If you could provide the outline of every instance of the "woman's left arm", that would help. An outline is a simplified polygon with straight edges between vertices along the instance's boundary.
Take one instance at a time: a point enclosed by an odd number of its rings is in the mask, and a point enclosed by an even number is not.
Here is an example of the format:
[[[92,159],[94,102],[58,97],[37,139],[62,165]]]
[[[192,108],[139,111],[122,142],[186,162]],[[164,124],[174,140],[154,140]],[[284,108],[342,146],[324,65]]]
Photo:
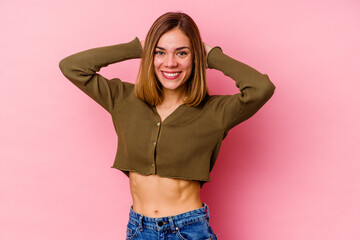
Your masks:
[[[240,89],[240,93],[233,95],[227,95],[222,97],[218,107],[227,115],[223,118],[226,130],[228,130],[243,121],[249,118],[253,115],[270,99],[274,92],[275,88],[274,84],[269,79],[267,75],[261,73],[255,69],[230,57],[223,53],[220,47],[211,48],[208,44],[204,43],[204,45],[207,55],[207,60],[208,68],[219,70],[236,81],[236,86]]]

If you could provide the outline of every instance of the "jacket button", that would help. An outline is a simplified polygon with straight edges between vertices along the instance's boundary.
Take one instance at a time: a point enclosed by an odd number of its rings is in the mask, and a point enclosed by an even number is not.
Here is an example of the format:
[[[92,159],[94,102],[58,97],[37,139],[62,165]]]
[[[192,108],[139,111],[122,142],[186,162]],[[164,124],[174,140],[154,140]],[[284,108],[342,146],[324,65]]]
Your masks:
[[[157,126],[160,126],[161,123],[159,122],[158,121]]]

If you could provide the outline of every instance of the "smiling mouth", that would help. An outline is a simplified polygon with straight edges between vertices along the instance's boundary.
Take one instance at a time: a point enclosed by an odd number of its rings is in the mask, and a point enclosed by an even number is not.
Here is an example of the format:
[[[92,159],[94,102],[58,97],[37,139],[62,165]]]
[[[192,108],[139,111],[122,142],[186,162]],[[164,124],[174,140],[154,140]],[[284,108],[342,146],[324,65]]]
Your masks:
[[[167,72],[161,71],[162,75],[167,79],[175,79],[179,76],[181,72]]]

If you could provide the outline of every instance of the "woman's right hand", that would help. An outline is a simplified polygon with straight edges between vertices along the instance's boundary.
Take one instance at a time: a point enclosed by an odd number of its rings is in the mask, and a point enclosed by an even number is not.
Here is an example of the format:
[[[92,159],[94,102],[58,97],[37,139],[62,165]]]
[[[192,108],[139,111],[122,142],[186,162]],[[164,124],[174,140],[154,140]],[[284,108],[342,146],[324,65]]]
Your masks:
[[[207,56],[208,54],[212,48],[211,46],[204,42],[203,42],[206,53]]]

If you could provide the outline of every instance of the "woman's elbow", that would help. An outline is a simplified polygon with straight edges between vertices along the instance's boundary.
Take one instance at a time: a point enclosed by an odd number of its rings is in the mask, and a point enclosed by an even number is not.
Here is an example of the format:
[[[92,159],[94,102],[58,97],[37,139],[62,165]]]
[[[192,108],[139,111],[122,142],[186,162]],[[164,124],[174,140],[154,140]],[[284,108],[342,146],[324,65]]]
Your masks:
[[[59,63],[59,67],[64,76],[67,77],[69,76],[71,71],[70,70],[71,63],[70,65],[69,62],[67,58],[62,59]]]
[[[268,76],[269,75],[264,74],[265,79],[264,84],[263,91],[263,95],[266,100],[265,101],[269,100],[272,96],[274,93],[276,88],[275,86],[270,80]]]
[[[75,62],[71,60],[73,59],[67,57],[63,59],[59,62],[59,67],[64,76],[71,81],[77,81],[79,77],[78,74],[79,76],[78,72],[79,72],[75,66],[77,65],[73,63]]]

